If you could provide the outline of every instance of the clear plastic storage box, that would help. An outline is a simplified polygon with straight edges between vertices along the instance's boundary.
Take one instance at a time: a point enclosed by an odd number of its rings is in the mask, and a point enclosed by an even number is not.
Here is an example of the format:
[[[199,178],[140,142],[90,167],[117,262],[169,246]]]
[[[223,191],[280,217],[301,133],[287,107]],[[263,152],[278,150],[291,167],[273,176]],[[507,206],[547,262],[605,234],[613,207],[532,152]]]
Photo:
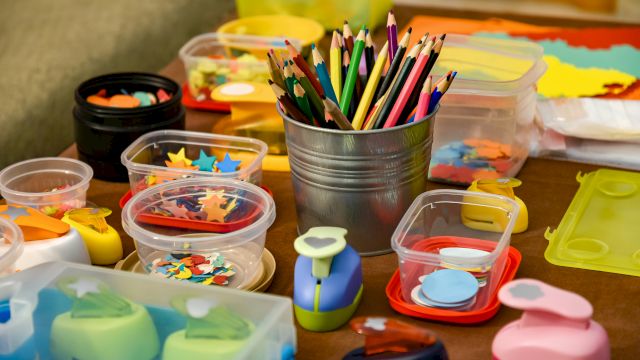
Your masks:
[[[291,300],[284,297],[237,291],[218,287],[206,287],[177,282],[168,282],[138,274],[61,262],[50,262],[0,279],[0,290],[5,300],[0,308],[3,318],[0,324],[0,359],[26,359],[77,358],[135,360],[195,358],[242,359],[292,359],[296,346]]]
[[[275,220],[275,203],[267,192],[249,183],[231,179],[210,178],[206,178],[178,180],[150,188],[138,193],[128,201],[122,212],[123,229],[133,238],[142,267],[152,275],[209,285],[224,285],[237,288],[246,288],[258,276],[267,230]]]
[[[2,245],[0,245],[0,276],[13,273],[16,269],[15,263],[20,257],[24,250],[24,240],[23,235],[20,229],[13,221],[0,217],[0,240],[2,241]]]
[[[445,44],[433,70],[435,80],[450,70],[457,71],[457,75],[449,90],[442,100],[434,131],[434,140],[429,175],[430,180],[459,184],[470,184],[474,179],[511,177],[517,174],[528,156],[531,133],[534,127],[534,117],[537,99],[536,82],[546,70],[546,65],[542,58],[543,48],[535,43],[459,35],[447,35]]]
[[[8,204],[20,205],[35,208],[50,216],[61,218],[67,210],[84,207],[86,203],[86,195],[93,172],[90,166],[78,160],[63,158],[46,157],[23,161],[9,166],[0,172],[0,193],[6,200]]]
[[[176,179],[195,177],[211,177],[243,180],[260,186],[262,178],[262,161],[267,151],[267,145],[262,141],[250,138],[220,135],[197,132],[174,130],[161,130],[145,134],[132,143],[122,154],[121,158],[122,164],[127,168],[132,194],[136,193],[151,186]],[[224,161],[228,154],[229,161],[239,162],[234,171],[223,172],[215,171],[201,171],[199,166],[204,165],[206,161],[199,163],[197,159],[214,161],[211,165]],[[169,166],[168,162],[172,162],[173,153],[177,158],[182,157],[196,162],[180,168]]]
[[[210,100],[211,91],[217,86],[230,81],[247,81],[265,83],[270,78],[266,55],[270,49],[285,50],[284,38],[212,33],[205,33],[190,39],[179,51],[179,56],[184,65],[190,95],[198,101]],[[289,39],[296,48],[300,48],[299,41],[294,39]]]
[[[416,296],[416,289],[420,290],[425,277],[437,271],[448,269],[465,271],[477,280],[477,293],[460,308],[448,307],[446,308],[462,311],[474,311],[484,308],[496,294],[498,285],[503,274],[508,253],[511,234],[520,207],[516,202],[504,196],[457,190],[432,190],[424,193],[418,197],[407,211],[392,236],[391,245],[398,256],[402,294],[406,302],[414,302],[422,306]],[[445,283],[441,284],[446,293],[454,292],[456,284]]]

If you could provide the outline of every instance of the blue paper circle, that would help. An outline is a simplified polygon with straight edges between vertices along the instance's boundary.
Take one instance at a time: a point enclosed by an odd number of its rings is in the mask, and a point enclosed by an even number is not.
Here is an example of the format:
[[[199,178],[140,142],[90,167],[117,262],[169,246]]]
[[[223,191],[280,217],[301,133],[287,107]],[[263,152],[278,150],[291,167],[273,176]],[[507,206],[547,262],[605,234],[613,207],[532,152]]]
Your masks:
[[[449,269],[444,269],[433,272],[425,277],[421,287],[422,293],[429,299],[436,303],[445,304],[458,304],[466,302],[477,294],[479,286],[475,277],[466,271]]]

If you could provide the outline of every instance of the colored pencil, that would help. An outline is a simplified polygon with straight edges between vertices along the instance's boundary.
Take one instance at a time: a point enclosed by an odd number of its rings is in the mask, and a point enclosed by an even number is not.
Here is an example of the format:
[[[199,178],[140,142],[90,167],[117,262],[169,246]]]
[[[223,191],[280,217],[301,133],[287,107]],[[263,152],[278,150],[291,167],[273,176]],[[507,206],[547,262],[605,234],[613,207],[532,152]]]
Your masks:
[[[422,45],[419,41],[407,55],[406,59],[404,60],[403,65],[390,88],[388,97],[383,104],[380,112],[373,126],[376,129],[382,128],[386,121],[408,77],[416,61],[416,57]]]
[[[295,77],[291,68],[291,67],[288,62],[285,62],[283,70],[284,80],[286,86],[285,90],[286,89],[290,97],[294,98],[293,83],[293,79],[294,81]]]
[[[352,122],[354,129],[359,130],[363,127],[365,118],[375,94],[374,94],[378,85],[388,57],[388,42],[386,42],[380,51],[377,59],[368,79],[362,98],[361,98],[354,116]]]
[[[452,80],[453,80],[454,76],[450,70],[436,85],[434,90],[432,91],[429,103],[428,114],[432,113],[440,101],[442,97],[449,87]]]
[[[390,10],[388,14],[387,24],[386,28],[387,32],[387,40],[389,45],[388,50],[388,58],[390,63],[392,63],[395,55],[398,49],[397,30],[397,25],[393,11],[394,10]]]
[[[279,86],[284,88],[285,87],[284,80],[282,73],[279,67],[272,56],[271,53],[267,53],[268,59],[268,63],[271,77],[274,82]]]
[[[345,82],[343,87],[342,94],[340,101],[340,108],[343,114],[348,114],[349,106],[351,102],[354,89],[359,73],[359,66],[365,43],[365,32],[363,25],[358,34],[357,39],[354,44],[353,50]]]
[[[377,118],[379,115],[382,105],[386,99],[389,93],[389,89],[374,105],[369,114],[362,129],[365,130],[369,130],[373,129]]]
[[[428,110],[431,92],[432,84],[432,76],[428,76],[423,85],[416,110],[414,121],[418,121],[418,120],[422,119],[428,115]]]
[[[391,85],[399,68],[404,56],[407,47],[409,42],[412,29],[410,27],[403,37],[394,56],[394,58],[389,67],[385,76],[385,78],[382,84],[378,90],[375,97],[376,101],[384,94]]]
[[[440,53],[441,52],[444,41],[446,34],[442,34],[439,39],[435,43],[433,47],[433,55],[429,57],[431,58],[427,64],[426,68],[428,72],[431,72]]]
[[[311,83],[318,95],[324,95],[323,89],[313,73],[306,62],[302,56],[288,40],[285,40],[286,47],[292,60],[304,73]]]
[[[426,63],[425,68],[418,79],[418,84],[422,84],[430,73],[437,57],[436,55],[436,51],[440,52],[436,46],[438,43],[435,36],[430,39],[427,45],[431,44],[431,50],[429,55],[429,59]],[[419,99],[420,93],[420,89],[415,88],[412,93],[407,103],[407,105],[402,113],[401,118],[406,118],[410,112],[416,107]],[[441,48],[441,44],[437,47]]]
[[[331,81],[334,92],[337,100],[341,97],[342,83],[342,52],[339,39],[339,35],[337,31],[334,31],[330,50],[330,61]]]
[[[298,105],[304,114],[309,118],[313,118],[313,117],[309,100],[304,90],[298,81],[294,79],[294,89],[295,99]]]
[[[344,85],[347,76],[348,70],[350,66],[350,57],[348,51],[344,51],[342,55],[343,56],[342,63],[342,70],[341,68],[342,80],[342,81]]]
[[[421,50],[418,57],[409,74],[405,83],[401,85],[400,93],[394,103],[391,111],[389,114],[383,127],[387,128],[395,126],[398,122],[402,123],[405,118],[400,118],[414,89],[418,83],[418,80],[424,69],[428,61],[431,49],[429,44],[427,43]],[[408,55],[406,60],[408,60],[410,55]]]
[[[338,101],[334,92],[327,68],[325,62],[315,44],[312,44],[312,54],[314,66],[322,87],[325,93],[332,101],[336,102]]]
[[[294,63],[290,62],[290,66],[296,79],[297,79],[301,86],[305,91],[310,102],[312,111],[314,116],[320,123],[324,125],[324,107],[321,99],[319,94],[315,90],[311,83],[302,70]]]
[[[344,115],[340,109],[336,104],[336,103],[325,97],[323,97],[323,102],[326,111],[330,114],[331,118],[337,125],[340,129],[345,130],[354,130],[354,129],[348,119]]]
[[[290,116],[296,120],[308,124],[312,124],[311,120],[300,110],[292,98],[278,85],[271,80],[268,80],[269,84],[285,112]]]
[[[350,57],[351,57],[353,52],[354,44],[353,34],[349,25],[348,21],[345,20],[343,26],[343,39],[345,47],[349,53]]]
[[[374,46],[370,31],[367,31],[366,36],[364,53],[365,55],[365,61],[367,73],[367,80],[371,75],[373,70],[375,58],[374,60]]]

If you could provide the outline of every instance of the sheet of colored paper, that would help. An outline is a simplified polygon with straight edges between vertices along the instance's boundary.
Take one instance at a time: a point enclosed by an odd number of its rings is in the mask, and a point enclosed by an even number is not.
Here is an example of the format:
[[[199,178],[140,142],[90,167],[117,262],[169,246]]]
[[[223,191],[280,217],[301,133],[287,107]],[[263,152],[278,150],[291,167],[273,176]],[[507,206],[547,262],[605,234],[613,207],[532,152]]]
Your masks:
[[[533,65],[532,61],[483,51],[471,48],[445,47],[437,61],[433,71],[434,74],[444,74],[450,69],[455,69],[458,73],[460,78],[479,80],[504,81],[510,81],[515,80],[523,76]],[[473,59],[473,63],[470,63],[464,59]]]
[[[607,49],[614,45],[629,45],[640,50],[640,27],[623,27],[621,28],[566,28],[559,30],[544,32],[537,32],[506,30],[502,30],[514,36],[525,36],[530,39],[535,41],[544,40],[556,40],[560,39],[564,40],[571,46],[584,46],[591,49]]]

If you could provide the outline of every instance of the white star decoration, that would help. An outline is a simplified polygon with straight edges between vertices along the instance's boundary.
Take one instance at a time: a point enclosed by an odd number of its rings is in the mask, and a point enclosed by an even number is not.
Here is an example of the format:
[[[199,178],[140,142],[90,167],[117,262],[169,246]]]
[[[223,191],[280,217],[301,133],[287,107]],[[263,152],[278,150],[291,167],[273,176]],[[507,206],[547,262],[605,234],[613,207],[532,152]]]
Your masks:
[[[84,279],[80,279],[73,283],[68,285],[69,288],[76,290],[76,295],[79,299],[88,293],[100,293],[97,282],[92,280]]]

